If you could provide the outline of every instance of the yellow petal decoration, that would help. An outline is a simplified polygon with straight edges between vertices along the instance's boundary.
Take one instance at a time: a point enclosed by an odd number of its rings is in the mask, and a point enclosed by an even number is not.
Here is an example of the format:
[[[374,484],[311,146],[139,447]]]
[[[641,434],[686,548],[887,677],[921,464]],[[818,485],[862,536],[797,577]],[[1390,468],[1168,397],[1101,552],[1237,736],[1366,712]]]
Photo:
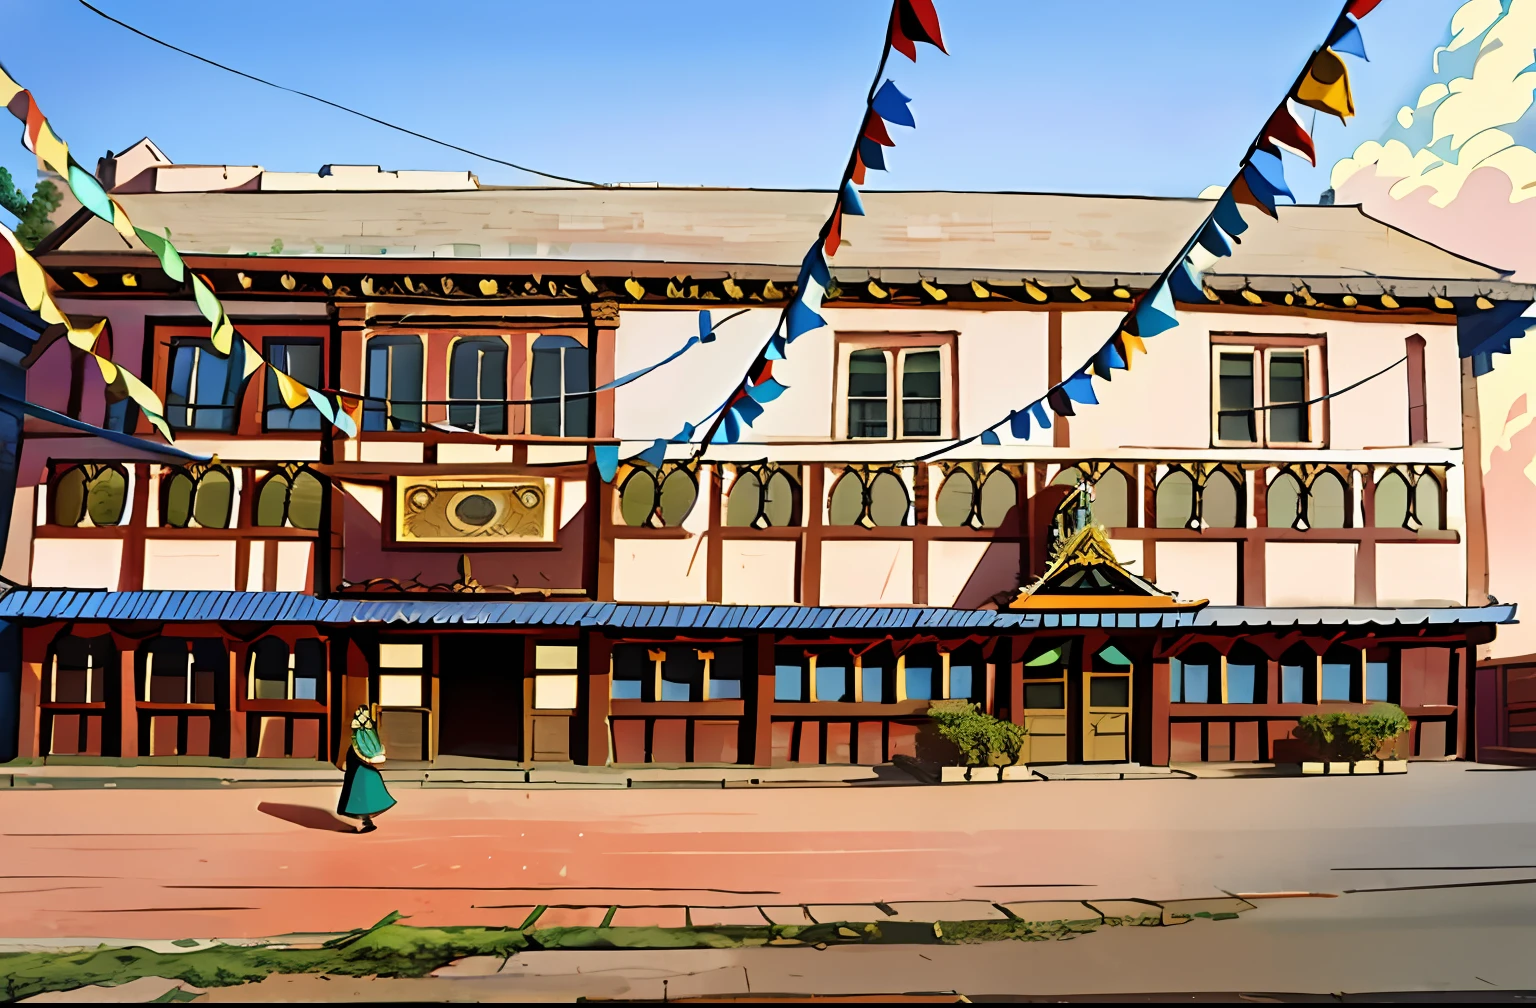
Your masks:
[[[244,289],[250,289],[253,282],[252,277],[240,271],[237,275],[237,279],[240,285]]]
[[[922,280],[920,283],[921,288],[931,297],[936,301],[942,302],[948,299],[948,293],[941,288],[935,286],[926,280]]]
[[[990,297],[991,293],[987,288],[977,281],[973,280],[970,285],[973,295],[980,299],[984,299]]]
[[[580,276],[580,281],[583,289],[587,294],[592,295],[597,294],[599,289],[597,285],[590,276],[589,272],[585,272]]]
[[[132,272],[122,274],[121,279],[123,286],[128,287],[136,287],[138,283],[137,276]]]
[[[323,275],[321,279],[321,283],[324,289],[328,290],[328,291],[333,289],[333,280],[327,275]]]
[[[1352,294],[1346,294],[1342,300],[1343,304],[1347,307],[1356,307],[1359,303],[1358,298]]]
[[[1129,290],[1123,287],[1118,286],[1113,289],[1112,294],[1115,297],[1121,299],[1129,299],[1131,296]]]
[[[496,280],[487,278],[479,281],[478,286],[481,294],[487,296],[495,295],[498,291],[498,284]]]
[[[280,393],[285,404],[290,409],[296,409],[309,402],[309,396],[304,386],[274,366],[271,371],[276,380]]]
[[[646,289],[634,278],[632,277],[625,280],[624,286],[627,292],[637,301],[642,300],[646,294]]]
[[[1247,287],[1243,287],[1239,292],[1246,302],[1257,305],[1263,303],[1262,296]]]
[[[99,282],[96,278],[88,274],[77,271],[73,271],[72,275],[81,283],[88,288],[93,288],[97,286]]]
[[[1433,300],[1433,304],[1436,309],[1443,310],[1454,310],[1454,303],[1442,296],[1435,296]]]
[[[682,289],[674,281],[668,281],[666,288],[666,296],[670,298],[682,298],[684,293]]]
[[[1318,52],[1308,67],[1293,96],[1300,103],[1309,107],[1338,116],[1341,120],[1353,116],[1355,112],[1347,68],[1341,58],[1330,49],[1325,48]]]
[[[770,280],[765,283],[762,293],[762,297],[767,300],[779,300],[784,296],[781,290],[775,286],[773,282]]]
[[[375,290],[373,278],[365,276],[360,279],[360,288],[363,294],[370,297],[375,296]]]
[[[866,289],[873,297],[880,299],[886,299],[889,295],[889,291],[878,284],[872,279],[868,281]]]
[[[1386,309],[1395,309],[1399,307],[1399,303],[1391,293],[1383,293],[1380,298],[1381,306]]]
[[[1025,292],[1029,297],[1038,302],[1044,302],[1049,299],[1047,293],[1032,281],[1026,281],[1024,285]]]
[[[743,290],[734,278],[729,276],[722,282],[722,286],[727,296],[734,300],[740,300],[744,299],[745,295]]]
[[[280,283],[283,288],[290,291],[294,290],[296,286],[296,279],[290,274],[285,272],[280,278]]]
[[[1479,295],[1475,302],[1477,308],[1481,310],[1488,310],[1494,307],[1493,302],[1485,296]]]
[[[440,287],[444,295],[452,294],[455,288],[453,279],[449,277],[440,277]]]
[[[1075,281],[1069,292],[1079,301],[1087,301],[1091,299],[1091,294],[1080,286],[1080,284]]]

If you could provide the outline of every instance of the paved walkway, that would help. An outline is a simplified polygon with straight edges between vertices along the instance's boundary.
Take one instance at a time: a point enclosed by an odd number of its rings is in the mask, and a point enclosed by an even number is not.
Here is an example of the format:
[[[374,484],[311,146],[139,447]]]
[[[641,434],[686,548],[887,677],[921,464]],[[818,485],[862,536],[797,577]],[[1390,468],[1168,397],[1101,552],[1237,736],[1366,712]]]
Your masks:
[[[357,836],[333,816],[334,786],[169,791],[8,789],[0,793],[0,938],[245,937],[354,929],[398,909],[414,924],[521,924],[538,904],[588,914],[596,907],[681,915],[682,909],[978,900],[990,904],[1034,900],[1151,899],[1487,882],[1536,881],[1536,773],[1419,763],[1400,777],[1036,782],[962,786],[656,790],[403,789],[376,833]]]

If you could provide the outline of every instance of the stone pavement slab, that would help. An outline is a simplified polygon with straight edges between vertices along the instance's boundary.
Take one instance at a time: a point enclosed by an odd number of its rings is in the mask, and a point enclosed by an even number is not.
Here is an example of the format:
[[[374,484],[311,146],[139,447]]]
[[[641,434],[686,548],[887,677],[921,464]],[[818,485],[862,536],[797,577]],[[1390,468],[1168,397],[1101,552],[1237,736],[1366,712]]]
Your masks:
[[[949,901],[945,902],[901,902],[887,904],[894,913],[889,920],[915,922],[1005,920],[1008,916],[991,903],[980,901]]]
[[[690,906],[688,910],[689,923],[694,927],[739,926],[761,926],[771,923],[763,910],[755,906],[735,907],[708,907]],[[803,915],[803,909],[794,907]]]
[[[688,925],[687,915],[688,911],[686,907],[678,906],[621,906],[616,909],[609,923],[613,927],[643,927],[682,928]]]
[[[1081,901],[1026,901],[999,904],[1010,916],[1027,923],[1047,923],[1061,921],[1072,923],[1099,923],[1104,918],[1101,913]]]
[[[812,905],[805,908],[816,923],[832,923],[840,922],[859,923],[888,921],[892,917],[875,904],[838,904],[834,905]]]
[[[803,926],[816,923],[804,906],[761,906],[760,911],[772,924],[786,926]]]
[[[1089,908],[1101,914],[1105,923],[1132,925],[1159,923],[1163,920],[1163,907],[1159,904],[1141,900],[1101,900],[1095,899],[1086,902]]]
[[[598,906],[573,907],[569,906],[548,906],[530,926],[534,929],[557,927],[594,927],[601,926],[607,917],[611,907]]]

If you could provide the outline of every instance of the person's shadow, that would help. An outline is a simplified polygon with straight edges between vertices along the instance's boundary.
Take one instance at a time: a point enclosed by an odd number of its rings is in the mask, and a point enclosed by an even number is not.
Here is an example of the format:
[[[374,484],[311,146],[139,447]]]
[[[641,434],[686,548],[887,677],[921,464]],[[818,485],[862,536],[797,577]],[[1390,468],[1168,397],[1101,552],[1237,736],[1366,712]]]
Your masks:
[[[262,802],[257,807],[258,811],[273,817],[310,829],[352,833],[356,832],[356,826],[323,808],[282,803]]]

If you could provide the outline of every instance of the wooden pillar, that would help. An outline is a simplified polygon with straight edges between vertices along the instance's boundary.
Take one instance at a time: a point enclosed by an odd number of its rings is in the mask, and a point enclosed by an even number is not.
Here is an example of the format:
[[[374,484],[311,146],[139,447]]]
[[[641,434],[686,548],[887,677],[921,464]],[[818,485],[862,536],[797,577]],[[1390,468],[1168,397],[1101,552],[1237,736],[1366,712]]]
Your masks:
[[[820,590],[823,517],[826,505],[825,466],[815,463],[806,465],[803,495],[805,520],[800,555],[800,602],[806,606],[820,606]]]
[[[136,651],[132,646],[120,651],[119,690],[119,707],[118,756],[132,759],[139,757],[138,713],[136,703],[137,691],[135,681]],[[107,711],[107,717],[111,716],[113,712]]]
[[[1470,737],[1469,726],[1474,716],[1472,708],[1473,694],[1470,684],[1475,674],[1476,664],[1476,646],[1468,643],[1456,652],[1457,659],[1453,664],[1455,706],[1455,746],[1454,755],[1459,759],[1468,759]]]
[[[1171,713],[1170,690],[1170,664],[1166,659],[1152,662],[1150,737],[1150,764],[1163,767],[1169,764],[1170,750],[1170,719]]]
[[[1051,386],[1059,384],[1063,379],[1062,312],[1058,309],[1048,310],[1048,380]],[[1053,414],[1052,441],[1054,447],[1070,447],[1070,428],[1067,418]]]
[[[1484,501],[1479,401],[1476,379],[1472,370],[1473,360],[1465,358],[1461,360],[1462,396],[1463,466],[1461,471],[1464,489],[1466,529],[1465,546],[1467,575],[1466,604],[1470,606],[1487,605],[1489,585],[1488,539]]]
[[[226,690],[228,701],[227,717],[228,721],[226,758],[243,759],[249,755],[246,732],[246,714],[241,708],[241,702],[246,693],[242,670],[248,666],[251,645],[233,641],[228,649],[228,672]]]
[[[577,762],[591,766],[606,766],[610,758],[609,720],[612,670],[611,665],[612,643],[604,632],[587,630],[582,633],[582,655],[585,662],[582,690],[579,699],[581,706],[576,715],[582,722],[583,755]]]
[[[742,751],[751,751],[753,765],[761,767],[771,766],[773,750],[771,714],[775,693],[775,639],[772,633],[757,633],[753,667],[755,686],[747,691],[746,717],[744,721],[745,734],[750,738],[742,740]]]
[[[338,703],[335,758],[338,765],[344,765],[347,753],[351,745],[351,722],[357,706],[367,706],[369,702],[369,662],[362,648],[356,640],[348,638],[345,642],[345,661],[343,674],[340,678],[341,687],[340,694],[333,702]]]
[[[41,711],[40,707],[44,661],[23,660],[20,664],[17,727],[17,757],[21,759],[34,759],[45,755],[48,748],[48,740],[41,739]]]
[[[1006,690],[1008,713],[1008,719],[1013,723],[1021,726],[1025,724],[1023,687],[1024,657],[1029,638],[1020,636],[1004,639],[1007,646],[1006,677]]]

